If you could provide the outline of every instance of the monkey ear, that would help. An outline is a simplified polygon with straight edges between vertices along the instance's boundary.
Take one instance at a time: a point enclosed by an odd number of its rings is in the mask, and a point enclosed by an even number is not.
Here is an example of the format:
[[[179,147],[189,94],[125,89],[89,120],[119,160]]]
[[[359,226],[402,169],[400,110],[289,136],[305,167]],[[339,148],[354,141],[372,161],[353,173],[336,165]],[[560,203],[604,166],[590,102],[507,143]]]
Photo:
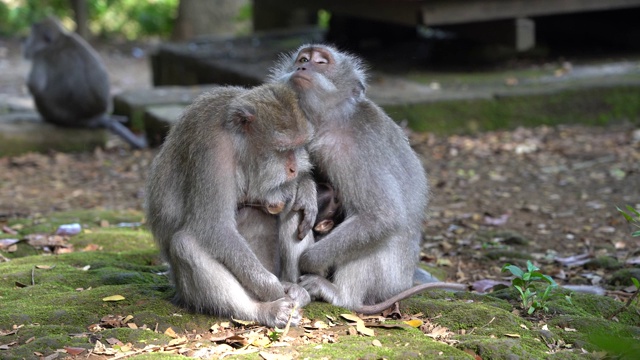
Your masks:
[[[245,126],[255,121],[255,115],[253,110],[245,107],[241,107],[234,110],[231,118],[232,122],[236,125]]]
[[[357,82],[356,86],[352,89],[354,97],[356,98],[360,98],[364,96],[366,89],[365,85],[360,81],[357,81]]]

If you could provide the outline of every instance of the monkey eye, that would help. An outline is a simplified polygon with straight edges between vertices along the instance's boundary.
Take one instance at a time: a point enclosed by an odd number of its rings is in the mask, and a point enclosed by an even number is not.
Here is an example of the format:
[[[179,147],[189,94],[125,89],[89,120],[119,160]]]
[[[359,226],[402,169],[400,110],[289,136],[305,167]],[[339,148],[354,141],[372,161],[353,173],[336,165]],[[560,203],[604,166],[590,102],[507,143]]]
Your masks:
[[[298,61],[302,63],[310,62],[309,61],[309,59],[305,57],[301,57]]]

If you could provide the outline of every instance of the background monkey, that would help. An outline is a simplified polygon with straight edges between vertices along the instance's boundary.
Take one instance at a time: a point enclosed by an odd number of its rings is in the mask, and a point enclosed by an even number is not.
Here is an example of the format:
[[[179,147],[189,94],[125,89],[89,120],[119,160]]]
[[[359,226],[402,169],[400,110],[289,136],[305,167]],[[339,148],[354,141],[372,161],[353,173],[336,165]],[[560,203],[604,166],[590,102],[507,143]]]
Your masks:
[[[302,110],[315,127],[315,135],[308,147],[318,182],[327,181],[337,194],[344,220],[319,241],[308,245],[306,249],[300,250],[299,269],[302,274],[300,283],[312,297],[354,310],[371,312],[378,309],[365,307],[387,300],[411,287],[418,260],[422,229],[428,201],[428,188],[426,175],[421,163],[400,127],[365,95],[366,76],[361,61],[357,58],[325,45],[304,45],[288,56],[283,56],[271,71],[270,82],[288,84],[297,92]],[[432,283],[428,287],[463,289],[461,284]]]
[[[274,217],[256,208],[241,206],[245,204],[287,204],[286,209],[303,208],[305,214],[295,218],[297,222],[289,226],[296,237],[300,218],[304,218],[302,228],[309,230],[313,224],[316,200],[315,185],[308,173],[311,167],[305,147],[313,131],[299,108],[294,92],[285,85],[270,84],[248,90],[240,87],[221,87],[201,96],[185,110],[179,122],[172,128],[150,170],[146,192],[146,207],[148,224],[163,256],[170,264],[178,302],[196,311],[258,322],[273,327],[284,327],[291,313],[294,326],[300,321],[300,313],[293,306],[305,306],[310,300],[306,291],[296,284],[282,284],[271,271],[277,270],[279,259],[273,251],[276,233]],[[262,234],[263,240],[254,234]]]
[[[133,134],[130,130],[113,117],[107,114],[111,107],[110,88],[107,70],[96,52],[80,36],[65,29],[55,17],[47,17],[42,21],[32,25],[30,35],[24,45],[24,56],[33,62],[27,81],[27,86],[34,99],[37,110],[45,121],[62,126],[95,128],[102,127],[108,128],[136,148],[146,148],[146,140]]]

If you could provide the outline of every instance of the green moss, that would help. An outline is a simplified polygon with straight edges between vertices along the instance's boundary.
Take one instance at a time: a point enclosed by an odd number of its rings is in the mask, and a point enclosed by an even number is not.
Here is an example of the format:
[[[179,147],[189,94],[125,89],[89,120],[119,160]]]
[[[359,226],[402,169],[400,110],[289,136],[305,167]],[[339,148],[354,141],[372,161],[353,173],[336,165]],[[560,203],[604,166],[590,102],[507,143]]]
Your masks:
[[[532,126],[566,124],[604,125],[614,121],[625,120],[637,122],[640,114],[640,87],[632,86],[622,86],[618,87],[606,87],[565,90],[549,94],[498,97],[491,99],[461,100],[399,105],[384,106],[388,114],[397,121],[407,120],[411,128],[416,131],[428,131],[440,134],[465,133],[504,129],[513,129],[519,126]]]
[[[640,268],[631,268],[627,269],[622,269],[612,274],[608,281],[609,284],[615,286],[629,286],[633,284],[631,278],[635,278],[640,280]]]
[[[114,337],[125,343],[141,344],[166,344],[170,339],[162,334],[170,326],[176,333],[205,332],[215,323],[228,320],[190,312],[172,304],[173,291],[168,279],[162,272],[166,270],[147,230],[96,226],[100,219],[118,219],[118,214],[76,213],[53,214],[32,223],[27,231],[42,230],[38,226],[54,227],[56,222],[64,223],[78,221],[90,223],[89,231],[71,238],[76,252],[58,255],[31,255],[0,264],[0,329],[7,330],[14,325],[25,325],[15,334],[3,337],[2,343],[17,341],[17,345],[1,352],[0,356],[10,358],[33,358],[34,350],[48,355],[65,346],[91,347],[85,334],[78,337],[70,335],[86,333],[88,325],[97,324],[106,315],[133,316],[132,323],[159,331],[123,328],[101,331],[103,337]],[[484,358],[507,359],[516,356],[522,359],[549,358],[546,343],[539,341],[542,331],[536,321],[530,321],[513,312],[518,299],[514,289],[508,288],[486,296],[467,292],[430,291],[403,301],[401,306],[405,314],[421,313],[434,323],[446,327],[455,333],[454,340],[460,341],[454,347],[435,341],[415,328],[394,329],[374,328],[383,347],[373,346],[371,337],[353,336],[340,332],[336,343],[295,346],[301,358],[473,358],[463,350],[470,349]],[[607,297],[573,293],[571,304],[563,297],[570,292],[560,289],[549,302],[549,313],[544,316],[553,341],[563,341],[591,351],[604,348],[588,336],[595,329],[603,334],[612,334],[623,340],[640,338],[640,313],[635,305],[619,313],[613,322],[606,318],[623,304]],[[329,315],[338,323],[346,323],[339,315],[350,311],[315,301],[303,310],[306,318],[326,320]],[[562,350],[551,357],[576,358],[580,354]],[[99,251],[79,251],[83,244],[93,244],[103,246]],[[116,294],[125,297],[122,301],[104,303],[103,298]],[[166,354],[148,354],[147,358],[176,358]],[[258,354],[250,354],[247,358],[258,359]],[[520,338],[509,338],[505,334],[516,335]],[[28,286],[16,287],[16,281]],[[575,333],[564,328],[576,328]],[[124,220],[132,220],[129,213]]]
[[[320,302],[312,302],[303,309],[304,313],[304,317],[311,319],[326,321],[328,317],[335,320],[340,318],[340,314],[351,313],[351,311],[346,309],[330,305],[326,303]]]
[[[340,336],[338,343],[308,346],[300,350],[301,358],[320,359],[325,358],[364,359],[378,359],[382,358],[395,359],[426,358],[473,359],[471,355],[455,348],[436,341],[423,334],[419,329],[375,329],[376,337],[351,336],[347,335]],[[379,340],[382,346],[378,347],[371,344],[374,339]]]
[[[591,260],[585,264],[585,268],[590,269],[600,269],[615,270],[621,268],[622,264],[615,258],[610,256],[601,256]]]
[[[559,316],[551,319],[548,323],[549,327],[556,327],[561,330],[557,331],[567,343],[573,344],[577,347],[582,347],[590,351],[599,350],[600,347],[592,343],[592,337],[604,336],[619,339],[640,339],[640,328],[615,322],[604,319],[585,316],[584,317],[574,316]]]

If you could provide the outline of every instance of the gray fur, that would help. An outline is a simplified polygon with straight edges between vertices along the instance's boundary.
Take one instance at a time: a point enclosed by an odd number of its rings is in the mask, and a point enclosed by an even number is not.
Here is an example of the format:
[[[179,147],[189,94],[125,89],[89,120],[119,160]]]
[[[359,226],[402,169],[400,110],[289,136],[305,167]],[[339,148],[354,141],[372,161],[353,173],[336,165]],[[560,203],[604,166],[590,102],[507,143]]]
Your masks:
[[[304,45],[291,55],[282,57],[271,73],[270,82],[289,84],[298,94],[301,107],[315,129],[315,134],[308,148],[316,171],[336,189],[345,220],[319,241],[308,245],[308,249],[302,251],[299,259],[300,283],[312,297],[354,310],[383,301],[411,287],[419,255],[421,234],[429,195],[426,173],[420,160],[412,149],[402,129],[365,95],[366,77],[362,63],[358,58],[324,45]],[[310,81],[300,80],[302,74]],[[300,61],[303,56],[309,61]]]
[[[31,32],[24,45],[24,56],[33,62],[27,81],[27,86],[34,99],[37,110],[45,121],[61,126],[84,127],[92,128],[99,127],[108,128],[136,148],[146,147],[146,139],[138,137],[116,119],[108,114],[111,109],[110,86],[107,70],[97,52],[77,34],[67,31],[54,16],[32,25]]]
[[[196,311],[239,319],[256,321],[269,326],[284,327],[290,315],[295,326],[300,320],[300,314],[293,306],[301,307],[310,301],[307,293],[300,286],[281,282],[275,274],[280,265],[277,242],[279,219],[247,204],[287,204],[287,214],[294,208],[300,208],[296,224],[283,224],[296,235],[301,219],[309,223],[305,226],[310,229],[315,218],[315,187],[308,173],[311,167],[305,146],[313,131],[299,109],[293,92],[285,86],[271,84],[247,90],[239,87],[221,87],[201,96],[185,111],[180,120],[171,130],[161,150],[151,166],[146,192],[146,213],[148,224],[164,258],[170,265],[178,303]]]

